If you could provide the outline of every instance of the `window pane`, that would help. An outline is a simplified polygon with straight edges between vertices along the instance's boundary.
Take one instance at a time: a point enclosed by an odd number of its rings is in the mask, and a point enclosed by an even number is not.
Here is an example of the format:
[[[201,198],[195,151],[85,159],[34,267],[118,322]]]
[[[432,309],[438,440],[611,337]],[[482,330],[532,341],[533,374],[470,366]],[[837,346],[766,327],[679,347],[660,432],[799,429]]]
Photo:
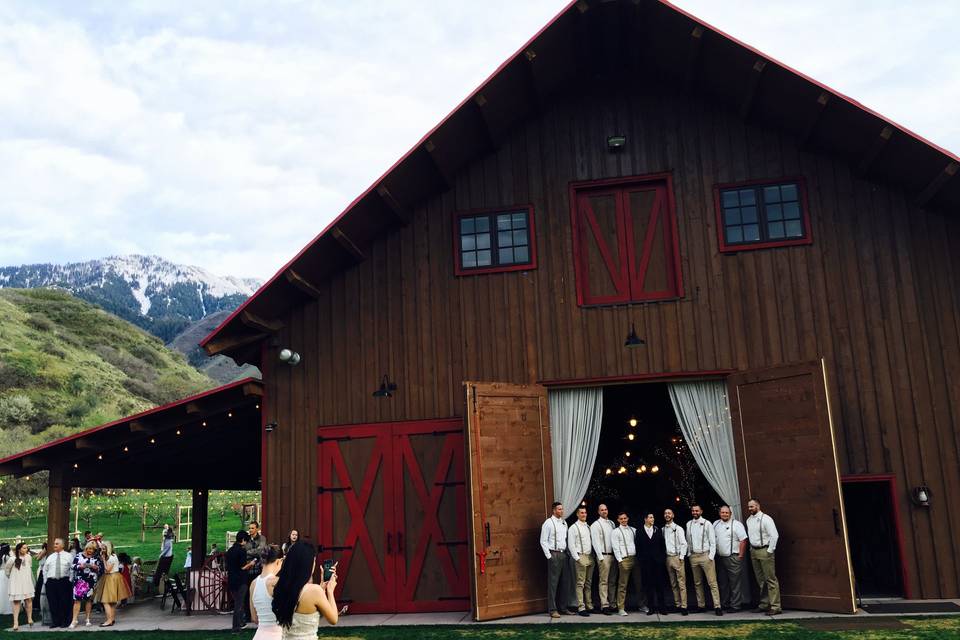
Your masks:
[[[755,206],[751,206],[747,207],[743,207],[741,210],[741,220],[743,224],[750,223],[755,223],[757,220],[757,210]]]
[[[760,238],[759,229],[759,225],[744,225],[743,230],[743,237],[744,241],[758,241]]]
[[[476,261],[476,252],[464,252],[462,255],[462,264],[463,268],[473,268],[477,266]]]
[[[803,235],[801,222],[798,220],[793,220],[786,222],[786,236],[793,238],[802,237]]]
[[[472,250],[476,248],[475,237],[474,235],[465,235],[461,237],[461,249],[466,251],[467,250]]]
[[[514,213],[512,217],[514,229],[523,228],[527,227],[526,217],[527,219],[527,213]]]
[[[742,242],[743,239],[741,227],[737,226],[733,227],[728,227],[726,231],[727,237],[727,242],[731,243],[735,243]]]
[[[723,191],[721,195],[722,195],[722,201],[723,207],[735,207],[739,206],[738,191]]]
[[[500,248],[499,251],[499,264],[503,265],[507,264],[511,264],[514,262],[513,249],[509,248]]]
[[[489,218],[487,216],[475,218],[476,224],[476,232],[484,232],[489,231]]]
[[[526,263],[530,261],[528,247],[522,246],[514,249],[514,253],[515,263]]]
[[[500,231],[498,234],[498,247],[508,247],[512,246],[512,233],[509,231]]]
[[[780,189],[783,202],[784,201],[798,200],[797,188],[796,184],[785,184],[780,186]]]
[[[511,227],[511,214],[505,214],[503,215],[497,215],[497,226],[498,230],[509,230]]]
[[[780,191],[778,186],[770,186],[764,188],[764,198],[765,202],[769,203],[774,202],[780,202]]]
[[[800,218],[800,208],[798,202],[788,202],[783,205],[784,218],[796,220]]]
[[[476,235],[476,249],[490,249],[490,233],[482,233]]]
[[[460,224],[460,229],[462,234],[473,233],[474,229],[474,218],[462,218]]]
[[[741,215],[740,210],[741,209],[735,208],[725,210],[725,223],[728,225],[734,225],[739,224],[741,220],[740,215]]]
[[[513,232],[513,245],[524,245],[528,244],[527,239],[527,230],[519,230]]]
[[[768,232],[770,239],[781,239],[785,237],[784,222],[771,222],[768,226]]]
[[[482,250],[477,252],[477,266],[491,266],[491,250]]]
[[[747,190],[740,190],[740,203],[742,206],[749,205],[754,205],[756,202],[756,197],[755,192],[752,188]]]
[[[766,208],[766,213],[768,221],[777,221],[783,219],[783,215],[782,206],[779,204],[768,204]]]

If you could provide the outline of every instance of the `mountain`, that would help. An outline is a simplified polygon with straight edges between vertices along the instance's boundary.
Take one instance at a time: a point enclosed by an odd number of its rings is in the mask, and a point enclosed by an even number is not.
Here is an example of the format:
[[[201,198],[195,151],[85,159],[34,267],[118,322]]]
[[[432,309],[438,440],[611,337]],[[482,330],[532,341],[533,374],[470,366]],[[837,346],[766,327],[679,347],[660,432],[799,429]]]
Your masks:
[[[220,311],[233,311],[261,285],[259,280],[217,276],[199,267],[178,265],[156,256],[127,255],[70,264],[39,264],[0,268],[0,288],[56,288],[63,289],[116,315],[146,330],[165,341],[171,340],[194,322]]]
[[[219,354],[210,358],[202,348],[198,346],[200,341],[211,332],[229,315],[230,311],[225,310],[213,313],[189,325],[168,343],[168,347],[184,355],[188,362],[200,371],[222,385],[246,377],[260,377],[260,371],[255,367],[248,364],[241,366],[236,365],[233,359]]]

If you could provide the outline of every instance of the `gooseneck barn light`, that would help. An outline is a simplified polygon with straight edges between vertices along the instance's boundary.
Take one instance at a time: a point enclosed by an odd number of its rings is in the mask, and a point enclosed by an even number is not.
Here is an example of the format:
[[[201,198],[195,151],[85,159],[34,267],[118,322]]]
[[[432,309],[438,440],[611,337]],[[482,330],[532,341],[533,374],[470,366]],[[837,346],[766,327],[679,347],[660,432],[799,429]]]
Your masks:
[[[383,374],[380,384],[378,389],[371,394],[375,398],[387,398],[392,397],[393,393],[398,389],[396,383],[391,382],[387,374]]]
[[[645,341],[638,336],[635,327],[635,325],[631,325],[631,329],[627,336],[625,341],[624,346],[628,348],[633,348],[645,345]]]

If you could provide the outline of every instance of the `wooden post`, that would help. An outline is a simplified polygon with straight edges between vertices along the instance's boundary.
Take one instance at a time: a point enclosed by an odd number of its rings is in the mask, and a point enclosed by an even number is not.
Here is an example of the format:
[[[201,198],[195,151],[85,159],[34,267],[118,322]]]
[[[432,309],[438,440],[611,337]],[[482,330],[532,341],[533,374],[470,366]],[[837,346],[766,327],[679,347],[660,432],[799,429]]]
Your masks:
[[[47,536],[51,552],[53,539],[60,537],[64,539],[66,548],[68,538],[70,517],[70,508],[71,490],[63,468],[52,468],[49,473],[48,492]]]
[[[191,543],[192,561],[191,570],[198,569],[202,566],[206,557],[207,547],[208,490],[204,489],[192,489],[192,524]]]

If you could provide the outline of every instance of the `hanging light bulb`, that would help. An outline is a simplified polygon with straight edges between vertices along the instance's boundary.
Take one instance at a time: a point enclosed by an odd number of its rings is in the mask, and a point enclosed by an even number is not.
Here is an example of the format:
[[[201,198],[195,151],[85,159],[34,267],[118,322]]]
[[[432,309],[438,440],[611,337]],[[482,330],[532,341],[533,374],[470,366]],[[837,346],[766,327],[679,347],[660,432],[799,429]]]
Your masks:
[[[640,473],[644,473],[648,470],[647,469],[646,465],[641,465],[638,469],[638,470]]]
[[[635,417],[631,417],[628,422],[630,427],[636,427],[638,423],[638,421]]]
[[[621,466],[618,470],[619,475],[620,474],[622,474],[626,473],[626,468],[625,466]]]
[[[653,473],[658,473],[659,471],[659,466],[657,465],[653,465],[650,470],[652,474]]]
[[[612,470],[609,468],[608,467],[605,471],[605,475],[610,475],[612,474]]]
[[[642,466],[636,468],[636,472],[637,474],[641,474],[643,473]]]
[[[628,440],[633,441],[635,438],[634,434],[628,434]]]
[[[625,454],[626,457],[630,457],[631,456],[631,452],[630,451],[626,451]]]

